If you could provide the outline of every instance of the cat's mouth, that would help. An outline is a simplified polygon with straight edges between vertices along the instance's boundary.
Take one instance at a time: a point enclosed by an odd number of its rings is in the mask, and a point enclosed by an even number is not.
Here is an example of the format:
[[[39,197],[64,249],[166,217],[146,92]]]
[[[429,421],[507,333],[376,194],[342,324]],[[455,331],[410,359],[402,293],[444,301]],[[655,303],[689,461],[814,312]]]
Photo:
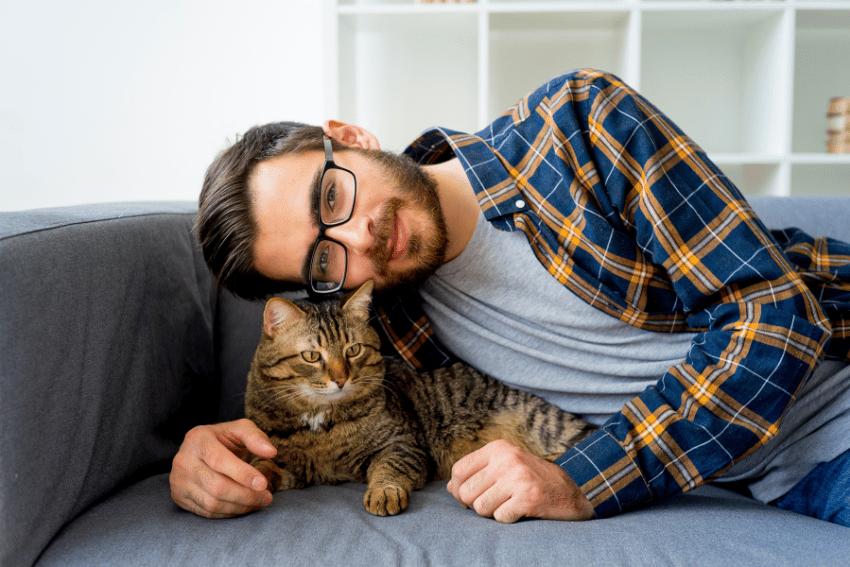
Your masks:
[[[334,382],[329,382],[320,388],[312,387],[310,389],[312,395],[310,397],[315,401],[323,403],[328,403],[344,399],[350,396],[358,387],[349,380],[341,387]]]

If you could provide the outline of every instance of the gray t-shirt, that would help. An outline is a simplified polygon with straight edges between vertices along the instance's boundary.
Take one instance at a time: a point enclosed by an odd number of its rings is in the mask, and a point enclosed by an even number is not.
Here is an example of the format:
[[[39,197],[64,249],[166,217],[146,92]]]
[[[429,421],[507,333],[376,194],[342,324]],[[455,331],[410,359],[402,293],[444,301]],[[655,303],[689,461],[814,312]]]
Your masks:
[[[625,403],[656,383],[671,366],[685,360],[692,343],[698,345],[702,338],[698,333],[661,333],[639,329],[590,306],[559,283],[534,256],[523,232],[498,231],[481,214],[470,243],[458,257],[441,267],[420,289],[424,308],[437,336],[455,355],[489,375],[515,387],[529,391],[600,426]],[[765,478],[750,487],[756,497],[767,502],[785,493],[820,461],[831,460],[850,447],[850,370],[843,362],[822,364],[800,392],[798,400],[788,412],[776,438],[726,472],[723,479],[734,480]]]

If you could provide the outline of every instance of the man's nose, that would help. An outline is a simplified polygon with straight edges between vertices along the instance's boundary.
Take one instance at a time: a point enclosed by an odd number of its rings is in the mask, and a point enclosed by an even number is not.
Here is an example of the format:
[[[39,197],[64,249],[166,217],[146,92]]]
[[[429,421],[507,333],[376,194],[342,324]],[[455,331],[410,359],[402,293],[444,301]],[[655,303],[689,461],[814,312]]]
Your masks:
[[[372,221],[365,215],[353,216],[350,220],[343,224],[326,229],[325,234],[330,237],[342,243],[346,247],[350,254],[365,256],[374,244],[375,235]]]

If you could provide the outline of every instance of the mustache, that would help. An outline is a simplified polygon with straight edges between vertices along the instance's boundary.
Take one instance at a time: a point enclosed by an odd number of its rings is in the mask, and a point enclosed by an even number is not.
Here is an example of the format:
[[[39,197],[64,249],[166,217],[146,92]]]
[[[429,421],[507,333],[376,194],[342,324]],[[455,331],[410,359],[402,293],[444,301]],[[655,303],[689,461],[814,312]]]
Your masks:
[[[369,255],[372,261],[375,273],[383,277],[389,276],[389,263],[391,251],[389,249],[388,244],[395,226],[396,213],[404,207],[404,200],[394,197],[388,200],[381,215],[376,224],[375,229],[376,236],[374,245],[369,250]]]

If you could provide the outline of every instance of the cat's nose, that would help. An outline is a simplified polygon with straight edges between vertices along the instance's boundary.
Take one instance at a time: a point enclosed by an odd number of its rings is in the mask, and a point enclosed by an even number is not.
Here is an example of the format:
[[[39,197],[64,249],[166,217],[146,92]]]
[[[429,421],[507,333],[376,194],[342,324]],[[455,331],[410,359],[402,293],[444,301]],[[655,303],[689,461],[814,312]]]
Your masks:
[[[330,381],[331,381],[337,384],[339,388],[342,388],[349,378],[349,372],[348,365],[344,362],[339,363],[330,363],[327,368]]]

